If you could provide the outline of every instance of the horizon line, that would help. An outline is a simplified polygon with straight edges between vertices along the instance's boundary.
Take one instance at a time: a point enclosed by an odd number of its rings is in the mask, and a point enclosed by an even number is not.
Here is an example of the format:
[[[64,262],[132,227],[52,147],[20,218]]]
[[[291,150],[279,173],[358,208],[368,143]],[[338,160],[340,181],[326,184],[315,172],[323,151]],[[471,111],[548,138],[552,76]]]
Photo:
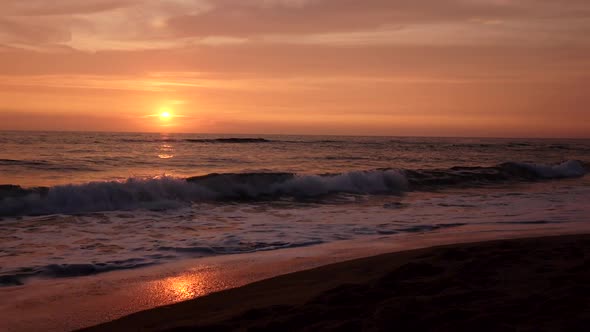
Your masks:
[[[590,137],[554,137],[540,136],[536,137],[524,136],[469,136],[421,135],[376,135],[342,134],[299,134],[283,133],[279,134],[257,133],[238,133],[216,132],[201,133],[197,132],[170,132],[148,131],[144,132],[132,131],[119,131],[115,130],[111,131],[93,130],[32,130],[10,129],[0,129],[0,132],[21,132],[44,133],[106,133],[149,134],[172,135],[235,135],[244,136],[248,135],[253,136],[310,136],[341,137],[377,137],[414,138],[457,138],[464,139],[468,138],[477,139],[546,139],[586,140],[590,140]]]

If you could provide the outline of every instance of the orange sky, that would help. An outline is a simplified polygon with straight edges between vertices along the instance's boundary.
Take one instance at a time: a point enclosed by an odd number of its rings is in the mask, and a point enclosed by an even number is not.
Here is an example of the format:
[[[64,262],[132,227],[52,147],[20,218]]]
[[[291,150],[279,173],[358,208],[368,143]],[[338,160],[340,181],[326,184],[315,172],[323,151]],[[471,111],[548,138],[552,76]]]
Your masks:
[[[0,129],[43,130],[154,131],[189,132],[461,136],[574,137],[590,137],[590,1],[584,0],[233,0],[2,0],[0,14]],[[156,115],[167,110],[173,115],[167,120]]]

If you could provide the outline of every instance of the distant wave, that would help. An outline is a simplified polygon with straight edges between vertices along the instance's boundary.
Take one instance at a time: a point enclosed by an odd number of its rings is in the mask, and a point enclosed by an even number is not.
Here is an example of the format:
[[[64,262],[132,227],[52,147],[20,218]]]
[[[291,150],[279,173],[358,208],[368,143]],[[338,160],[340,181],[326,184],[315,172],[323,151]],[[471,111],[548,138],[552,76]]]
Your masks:
[[[217,138],[215,139],[184,139],[185,142],[200,143],[267,143],[272,142],[274,141],[262,138]]]
[[[178,139],[168,138],[155,138],[151,139],[147,138],[123,138],[119,140],[120,142],[131,143],[161,143],[174,142],[178,142],[179,140]],[[97,143],[104,143],[102,142],[94,142]]]
[[[46,166],[51,165],[51,163],[47,161],[39,160],[26,160],[4,159],[0,159],[0,166],[31,166],[35,167],[40,166]]]
[[[200,143],[261,143],[280,142],[263,138],[251,137],[229,137],[227,138],[193,138],[181,139],[165,138],[143,139],[131,138],[133,139],[122,139],[121,142],[140,143],[158,143],[177,142]]]
[[[514,181],[531,181],[549,179],[576,178],[584,176],[588,171],[588,166],[581,161],[571,160],[555,165],[509,162],[491,167],[453,167],[449,169],[439,170],[405,170],[404,172],[411,186],[418,189],[431,186],[470,185]]]
[[[0,159],[0,167],[15,167],[31,169],[37,170],[54,171],[69,171],[74,172],[95,171],[96,169],[90,167],[78,165],[70,164],[58,164],[43,160],[28,160],[6,159]]]
[[[572,160],[556,165],[550,165],[510,162],[491,167],[455,167],[437,170],[416,170],[382,169],[366,171],[354,171],[336,174],[300,175],[289,173],[235,173],[213,174],[185,179],[169,177],[145,178],[132,178],[125,181],[95,182],[79,185],[65,185],[48,188],[37,188],[27,189],[11,185],[0,186],[0,216],[6,216],[85,213],[91,212],[140,209],[160,210],[185,206],[193,202],[251,200],[271,200],[285,198],[304,199],[317,198],[332,194],[398,194],[408,190],[420,190],[461,185],[476,185],[503,182],[530,181],[549,179],[571,178],[584,176],[588,171],[588,166],[579,161]]]
[[[250,143],[286,143],[305,144],[338,143],[348,143],[347,141],[341,140],[328,140],[324,139],[316,140],[281,140],[256,137],[223,137],[221,138],[125,138],[121,139],[121,142],[132,143],[173,143],[177,142],[196,143],[207,143],[211,144],[220,143],[229,143],[233,144]],[[356,142],[360,144],[385,144],[381,142]]]

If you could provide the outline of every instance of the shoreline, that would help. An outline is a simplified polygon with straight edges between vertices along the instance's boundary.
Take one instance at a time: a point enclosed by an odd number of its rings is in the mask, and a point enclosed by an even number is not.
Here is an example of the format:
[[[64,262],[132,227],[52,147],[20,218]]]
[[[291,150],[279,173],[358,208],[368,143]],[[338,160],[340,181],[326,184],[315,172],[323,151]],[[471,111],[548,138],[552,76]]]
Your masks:
[[[140,312],[104,324],[81,330],[86,332],[139,330],[146,331],[169,331],[208,330],[225,331],[255,329],[263,331],[282,330],[313,330],[338,329],[379,331],[394,328],[428,330],[471,330],[484,327],[488,330],[527,328],[537,330],[575,329],[587,327],[590,317],[590,288],[584,284],[590,274],[590,264],[587,255],[590,249],[590,234],[576,234],[505,239],[451,244],[377,255],[346,261],[279,276],[183,302]]]
[[[573,234],[590,233],[590,226],[580,223],[573,228],[547,227],[534,230],[523,228],[505,232],[465,227],[462,232],[441,230],[437,232],[398,236],[382,236],[360,240],[338,242],[314,246],[244,254],[191,259],[128,271],[116,271],[87,277],[41,280],[23,286],[0,288],[0,313],[5,317],[0,323],[0,330],[9,332],[48,331],[70,331],[115,320],[130,314],[197,298],[213,293],[239,287],[266,279],[340,262],[383,254],[444,245],[491,240]]]

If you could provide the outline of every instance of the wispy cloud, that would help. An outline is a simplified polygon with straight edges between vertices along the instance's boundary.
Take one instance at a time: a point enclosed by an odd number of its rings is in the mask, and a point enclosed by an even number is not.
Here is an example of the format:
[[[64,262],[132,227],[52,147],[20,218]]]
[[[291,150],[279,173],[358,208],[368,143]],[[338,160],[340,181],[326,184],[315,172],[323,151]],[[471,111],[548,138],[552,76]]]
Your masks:
[[[470,35],[462,41],[475,43],[490,39],[496,42],[530,38],[539,42],[547,32],[554,38],[582,40],[589,28],[590,2],[578,0],[563,1],[533,0],[506,1],[490,0],[465,1],[461,0],[440,1],[374,0],[357,1],[349,0],[175,0],[162,1],[150,0],[125,0],[121,1],[101,0],[78,1],[72,0],[41,1],[37,0],[26,1],[6,0],[0,15],[0,45],[43,45],[61,44],[84,50],[95,51],[101,50],[166,49],[205,44],[228,44],[264,40],[272,42],[298,42],[365,44],[373,42],[439,44],[450,38],[452,43],[465,34]]]
[[[222,124],[248,124],[255,132],[256,123],[279,122],[282,118],[309,125],[314,117],[326,128],[341,114],[346,114],[349,127],[364,117],[382,130],[389,124],[424,121],[432,126],[438,121],[451,125],[452,119],[465,125],[464,118],[472,119],[471,124],[488,123],[492,114],[500,114],[499,118],[529,119],[532,127],[556,128],[556,119],[580,124],[590,121],[587,109],[590,99],[585,91],[590,80],[590,2],[586,0],[362,0],[27,0],[3,0],[0,16],[0,112],[77,112],[142,115],[155,113],[154,109],[166,101],[181,100],[177,112],[202,123],[213,123],[223,132]]]

